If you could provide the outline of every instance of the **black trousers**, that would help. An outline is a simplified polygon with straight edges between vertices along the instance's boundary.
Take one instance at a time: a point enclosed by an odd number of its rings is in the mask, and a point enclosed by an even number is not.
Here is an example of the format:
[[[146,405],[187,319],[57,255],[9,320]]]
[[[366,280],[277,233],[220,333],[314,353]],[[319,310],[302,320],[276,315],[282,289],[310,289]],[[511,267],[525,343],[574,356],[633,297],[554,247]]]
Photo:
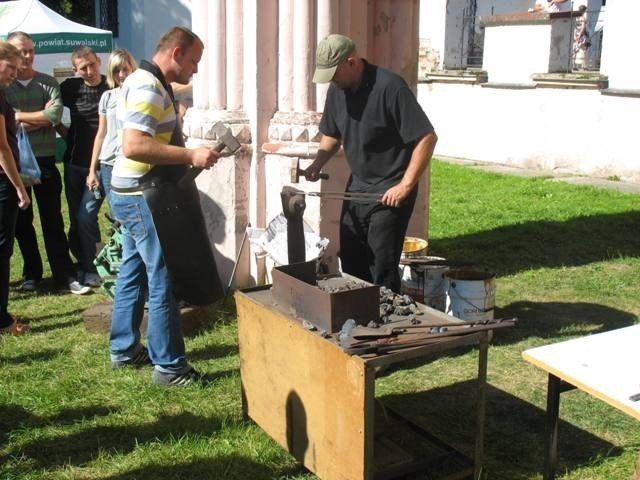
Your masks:
[[[340,255],[342,270],[346,273],[375,284],[389,288],[395,292],[399,293],[401,284],[399,272],[399,265],[405,235],[415,202],[417,194],[417,187],[400,207],[396,208],[375,204],[367,204],[348,201],[344,201],[341,215],[340,236]]]
[[[34,195],[37,201],[45,248],[55,287],[62,287],[66,285],[69,277],[73,275],[73,265],[69,252],[69,247],[64,228],[64,222],[61,210],[62,178],[55,164],[55,157],[37,157],[41,172],[41,183],[28,190],[30,196]],[[43,265],[38,246],[36,234],[33,224],[34,215],[32,205],[28,209],[19,211],[16,229],[16,239],[23,258],[23,277],[38,281],[42,279],[43,273]]]
[[[17,194],[15,188],[6,175],[0,173],[0,329],[11,325],[13,321],[8,312],[9,283],[10,277],[10,259],[13,249],[14,236],[18,206]]]

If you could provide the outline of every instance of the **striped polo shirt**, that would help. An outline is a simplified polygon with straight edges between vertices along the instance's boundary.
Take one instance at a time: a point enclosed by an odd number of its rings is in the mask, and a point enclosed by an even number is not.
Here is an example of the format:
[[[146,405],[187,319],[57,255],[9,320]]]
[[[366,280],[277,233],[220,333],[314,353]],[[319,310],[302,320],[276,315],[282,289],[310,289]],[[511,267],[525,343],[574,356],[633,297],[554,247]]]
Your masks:
[[[130,158],[125,157],[122,152],[122,134],[124,129],[132,129],[141,131],[148,134],[161,144],[169,145],[177,118],[171,97],[158,78],[144,69],[138,69],[127,77],[121,88],[116,115],[118,130],[118,143],[114,168],[112,174],[112,186],[126,188],[137,186],[137,179],[149,171],[153,165]]]
[[[35,156],[39,157],[54,156],[56,149],[56,135],[54,126],[58,124],[62,115],[63,105],[59,85],[53,77],[36,71],[35,75],[27,85],[22,85],[18,80],[14,80],[5,90],[8,103],[17,111],[26,112],[35,112],[43,110],[44,115],[51,121],[51,126],[40,128],[28,133],[30,143]],[[51,100],[55,102],[45,110],[45,104]]]

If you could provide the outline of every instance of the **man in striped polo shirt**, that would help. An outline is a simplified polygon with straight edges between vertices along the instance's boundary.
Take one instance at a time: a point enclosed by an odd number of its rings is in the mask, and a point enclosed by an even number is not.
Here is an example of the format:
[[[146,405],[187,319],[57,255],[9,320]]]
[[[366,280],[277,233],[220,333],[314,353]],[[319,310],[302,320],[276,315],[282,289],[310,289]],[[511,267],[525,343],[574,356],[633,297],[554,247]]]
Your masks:
[[[177,301],[173,293],[170,275],[149,205],[142,193],[141,178],[153,168],[190,166],[207,169],[215,164],[220,154],[206,147],[185,148],[180,121],[177,116],[170,83],[187,84],[197,69],[205,45],[191,30],[175,26],[160,38],[152,63],[142,60],[139,69],[127,77],[121,88],[117,112],[119,143],[112,175],[112,189],[111,206],[113,215],[122,225],[122,262],[117,279],[110,335],[111,368],[134,367],[150,363],[154,365],[153,382],[164,386],[183,386],[198,378],[197,373],[187,361]],[[147,293],[148,303],[147,349],[140,342],[140,327]],[[184,230],[180,235],[190,235]]]
[[[79,284],[76,280],[61,212],[62,183],[60,174],[55,164],[56,135],[55,127],[60,121],[63,107],[58,83],[53,77],[34,70],[33,65],[35,56],[33,39],[26,33],[16,31],[8,35],[8,41],[22,52],[24,60],[16,78],[6,90],[7,100],[16,111],[16,120],[24,126],[28,133],[31,146],[41,171],[41,183],[33,187],[38,206],[45,247],[53,278],[54,287],[58,289],[68,289],[71,293],[84,294],[89,292],[90,288]],[[33,222],[33,209],[31,205],[26,209],[19,212],[16,228],[16,238],[23,257],[23,282],[21,288],[26,291],[33,291],[43,275],[43,266]]]

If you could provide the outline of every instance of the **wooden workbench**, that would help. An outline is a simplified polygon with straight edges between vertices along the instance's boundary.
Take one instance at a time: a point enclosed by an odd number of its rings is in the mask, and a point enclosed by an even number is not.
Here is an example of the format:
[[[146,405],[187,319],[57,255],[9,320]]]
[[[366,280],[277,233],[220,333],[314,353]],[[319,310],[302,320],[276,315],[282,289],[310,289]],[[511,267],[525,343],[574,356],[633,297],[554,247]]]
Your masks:
[[[547,413],[547,445],[545,458],[543,480],[554,480],[557,460],[558,424],[560,394],[565,391],[578,388],[615,407],[640,421],[640,373],[637,368],[640,363],[640,325],[632,326],[527,350],[522,355],[525,360],[548,372]]]
[[[432,359],[439,354],[464,345],[479,345],[475,456],[473,461],[433,438],[435,445],[442,451],[437,464],[455,465],[454,471],[440,477],[450,479],[476,478],[480,475],[483,451],[487,353],[491,331],[482,331],[454,337],[444,337],[436,343],[382,355],[351,356],[345,353],[332,338],[326,338],[302,327],[301,320],[291,315],[284,306],[275,304],[268,286],[236,292],[238,332],[244,413],[307,468],[324,480],[376,480],[394,478],[420,468],[429,468],[426,459],[403,457],[387,440],[379,421],[381,408],[375,397],[375,379],[378,374],[391,366],[395,368],[409,360]],[[454,319],[425,306],[438,322]]]

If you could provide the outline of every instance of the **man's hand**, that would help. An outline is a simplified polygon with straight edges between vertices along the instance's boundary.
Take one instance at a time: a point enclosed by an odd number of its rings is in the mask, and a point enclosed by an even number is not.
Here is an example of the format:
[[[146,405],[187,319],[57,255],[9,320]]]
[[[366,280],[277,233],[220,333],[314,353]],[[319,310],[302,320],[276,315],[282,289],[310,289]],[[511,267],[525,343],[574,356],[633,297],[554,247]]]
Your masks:
[[[320,177],[321,170],[323,167],[325,162],[318,161],[316,158],[312,164],[305,169],[305,177],[307,181],[314,182],[318,181]]]
[[[207,169],[211,168],[212,166],[216,164],[220,156],[220,153],[212,149],[205,147],[199,147],[192,150],[191,165],[198,168]]]
[[[412,189],[401,183],[399,183],[386,191],[383,195],[381,202],[384,205],[394,207],[399,207],[402,203],[409,195]]]

